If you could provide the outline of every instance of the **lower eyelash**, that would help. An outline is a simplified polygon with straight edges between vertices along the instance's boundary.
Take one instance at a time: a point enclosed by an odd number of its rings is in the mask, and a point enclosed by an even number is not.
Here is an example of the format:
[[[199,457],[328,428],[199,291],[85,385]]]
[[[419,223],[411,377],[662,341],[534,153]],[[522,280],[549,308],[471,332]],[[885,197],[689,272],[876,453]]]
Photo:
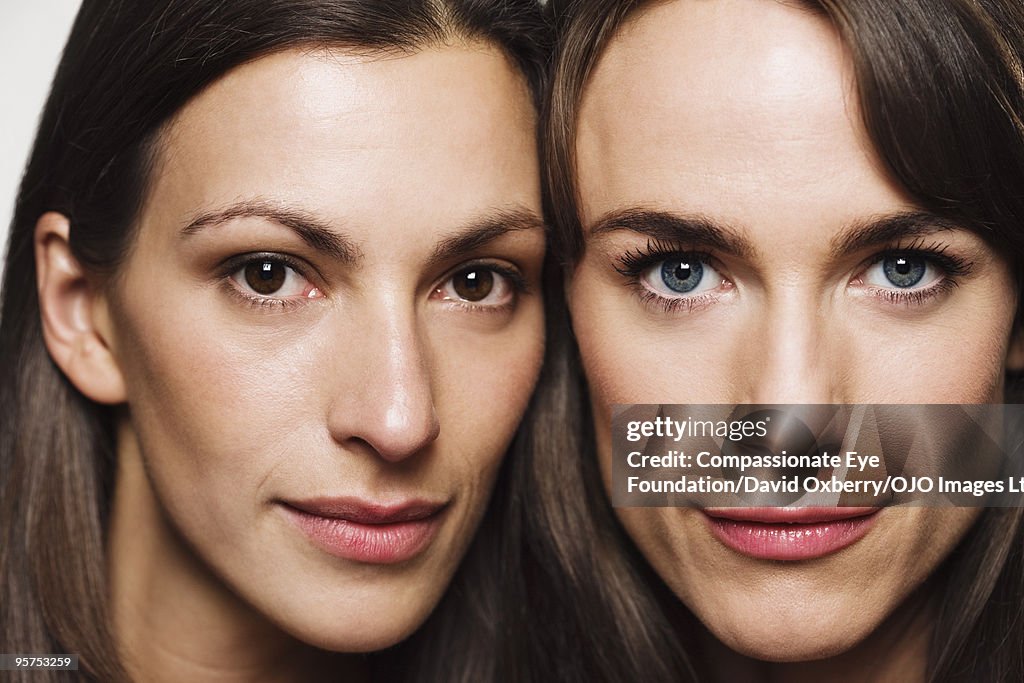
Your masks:
[[[712,293],[688,297],[671,298],[662,296],[646,288],[638,282],[634,284],[638,289],[637,294],[642,304],[650,308],[656,308],[663,313],[689,312],[702,309],[718,301],[718,294]]]
[[[281,312],[289,310],[297,306],[303,305],[306,300],[296,299],[284,299],[269,297],[261,297],[253,296],[241,291],[236,285],[232,284],[229,276],[224,281],[224,286],[227,292],[242,304],[253,310],[264,312],[280,311]]]
[[[947,274],[933,286],[927,288],[915,290],[907,290],[876,288],[871,288],[872,295],[892,304],[900,304],[909,306],[922,305],[952,291],[959,286],[959,282]]]
[[[495,306],[485,305],[479,305],[464,301],[452,300],[444,302],[450,307],[470,313],[478,313],[489,314],[498,313],[505,314],[514,309],[518,301],[519,292],[515,292],[511,301],[504,304]]]

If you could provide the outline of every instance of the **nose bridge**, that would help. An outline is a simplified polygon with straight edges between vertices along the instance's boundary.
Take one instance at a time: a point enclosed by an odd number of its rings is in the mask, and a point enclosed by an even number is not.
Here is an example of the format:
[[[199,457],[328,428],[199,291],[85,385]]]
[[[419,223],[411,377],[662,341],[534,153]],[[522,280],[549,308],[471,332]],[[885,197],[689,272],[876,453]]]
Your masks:
[[[341,382],[330,412],[329,424],[334,439],[342,443],[363,442],[385,460],[399,461],[421,451],[437,438],[440,428],[434,398],[433,378],[428,345],[421,332],[414,304],[392,300],[372,308],[356,328],[356,339],[342,360],[342,372],[354,378],[355,382]]]
[[[839,387],[835,384],[839,369],[831,364],[826,350],[829,345],[829,330],[828,317],[817,301],[805,295],[796,288],[786,288],[772,294],[760,316],[758,334],[753,336],[754,344],[748,393],[750,403],[836,403]]]

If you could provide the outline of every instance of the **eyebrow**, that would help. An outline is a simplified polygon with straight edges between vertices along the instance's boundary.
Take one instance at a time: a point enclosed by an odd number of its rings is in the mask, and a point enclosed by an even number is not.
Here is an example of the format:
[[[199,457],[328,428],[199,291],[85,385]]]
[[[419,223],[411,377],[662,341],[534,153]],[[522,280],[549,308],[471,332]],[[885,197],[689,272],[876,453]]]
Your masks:
[[[362,253],[352,240],[340,234],[325,222],[305,212],[282,208],[262,201],[243,201],[215,211],[204,212],[192,219],[181,231],[183,235],[194,235],[204,230],[238,218],[254,217],[267,219],[290,229],[312,248],[319,250],[348,265],[353,265],[362,257]],[[545,225],[542,219],[531,211],[519,207],[508,210],[498,210],[470,223],[436,245],[430,257],[432,263],[454,259],[479,249],[508,233],[527,230],[545,231]]]
[[[545,225],[542,219],[534,213],[525,209],[516,208],[509,210],[498,210],[472,222],[462,228],[455,234],[441,240],[434,248],[430,258],[431,263],[438,263],[463,257],[483,247],[506,234],[519,231],[545,231]]]
[[[190,236],[239,218],[253,217],[267,219],[293,231],[309,246],[347,264],[354,264],[361,256],[360,251],[353,241],[338,232],[325,222],[306,212],[280,207],[263,201],[251,200],[237,203],[221,209],[201,213],[192,219],[181,231],[183,235]]]
[[[832,239],[831,248],[833,255],[842,256],[857,252],[867,248],[890,244],[900,239],[923,237],[941,232],[966,229],[963,225],[933,213],[921,211],[910,211],[877,216],[853,222]]]
[[[653,239],[686,244],[699,244],[729,254],[740,257],[750,257],[756,251],[752,245],[738,230],[710,219],[702,215],[687,215],[661,211],[633,208],[607,213],[597,221],[590,230],[590,235],[594,237],[623,230],[645,235]]]
[[[599,219],[590,230],[590,235],[597,236],[623,230],[645,235],[653,239],[705,246],[737,257],[748,258],[757,253],[751,242],[736,229],[702,215],[691,215],[634,208],[611,212]],[[830,248],[833,256],[838,258],[867,248],[890,244],[900,239],[923,237],[941,232],[966,229],[962,224],[926,211],[909,211],[876,216],[852,222],[831,240]]]

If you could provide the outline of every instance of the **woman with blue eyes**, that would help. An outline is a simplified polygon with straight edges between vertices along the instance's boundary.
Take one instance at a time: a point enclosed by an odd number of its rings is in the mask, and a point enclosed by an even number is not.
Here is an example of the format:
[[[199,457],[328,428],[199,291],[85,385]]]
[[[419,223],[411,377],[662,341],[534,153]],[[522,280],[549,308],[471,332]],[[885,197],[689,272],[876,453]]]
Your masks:
[[[1024,679],[1024,549],[1018,509],[902,508],[771,509],[614,508],[606,504],[612,473],[611,409],[615,404],[928,403],[1000,403],[1014,401],[1019,390],[1010,380],[1022,363],[1017,321],[1024,238],[1024,82],[1024,16],[1017,1],[677,0],[657,3],[605,0],[555,4],[559,35],[544,147],[555,221],[554,248],[567,267],[567,296],[581,373],[578,396],[568,364],[568,413],[550,419],[583,426],[581,433],[534,455],[534,480],[540,493],[524,532],[539,569],[531,574],[538,607],[578,647],[533,655],[537,672],[560,665],[589,681],[1018,681]],[[586,496],[542,484],[555,467],[562,482],[584,482]],[[567,598],[553,603],[545,590]]]
[[[79,681],[237,681],[391,680],[490,680],[497,629],[491,607],[503,597],[497,549],[501,510],[486,511],[492,489],[506,487],[499,469],[531,395],[544,351],[542,268],[545,246],[536,145],[536,108],[545,65],[546,25],[539,6],[527,0],[409,2],[164,0],[144,3],[84,2],[69,39],[18,198],[6,264],[0,340],[0,646],[4,653],[79,654]],[[63,672],[25,671],[13,680],[68,680]]]

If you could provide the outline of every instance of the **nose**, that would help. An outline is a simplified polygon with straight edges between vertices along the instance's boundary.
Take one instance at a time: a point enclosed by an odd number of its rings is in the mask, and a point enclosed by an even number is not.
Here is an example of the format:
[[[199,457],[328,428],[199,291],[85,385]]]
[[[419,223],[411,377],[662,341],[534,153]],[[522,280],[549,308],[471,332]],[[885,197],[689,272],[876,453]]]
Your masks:
[[[328,426],[334,440],[346,446],[368,448],[381,458],[391,462],[399,462],[425,449],[438,438],[440,427],[435,405],[430,364],[416,320],[415,310],[391,310],[370,319],[363,319],[355,331],[357,342],[336,356],[340,368],[339,373],[349,380],[337,382],[337,390],[329,410]]]
[[[831,338],[826,324],[829,316],[821,314],[814,304],[796,296],[780,296],[769,304],[757,319],[755,333],[749,337],[752,342],[748,349],[747,378],[745,384],[746,402],[766,404],[824,404],[840,402],[842,366],[841,348],[835,349],[840,355],[833,354]]]

